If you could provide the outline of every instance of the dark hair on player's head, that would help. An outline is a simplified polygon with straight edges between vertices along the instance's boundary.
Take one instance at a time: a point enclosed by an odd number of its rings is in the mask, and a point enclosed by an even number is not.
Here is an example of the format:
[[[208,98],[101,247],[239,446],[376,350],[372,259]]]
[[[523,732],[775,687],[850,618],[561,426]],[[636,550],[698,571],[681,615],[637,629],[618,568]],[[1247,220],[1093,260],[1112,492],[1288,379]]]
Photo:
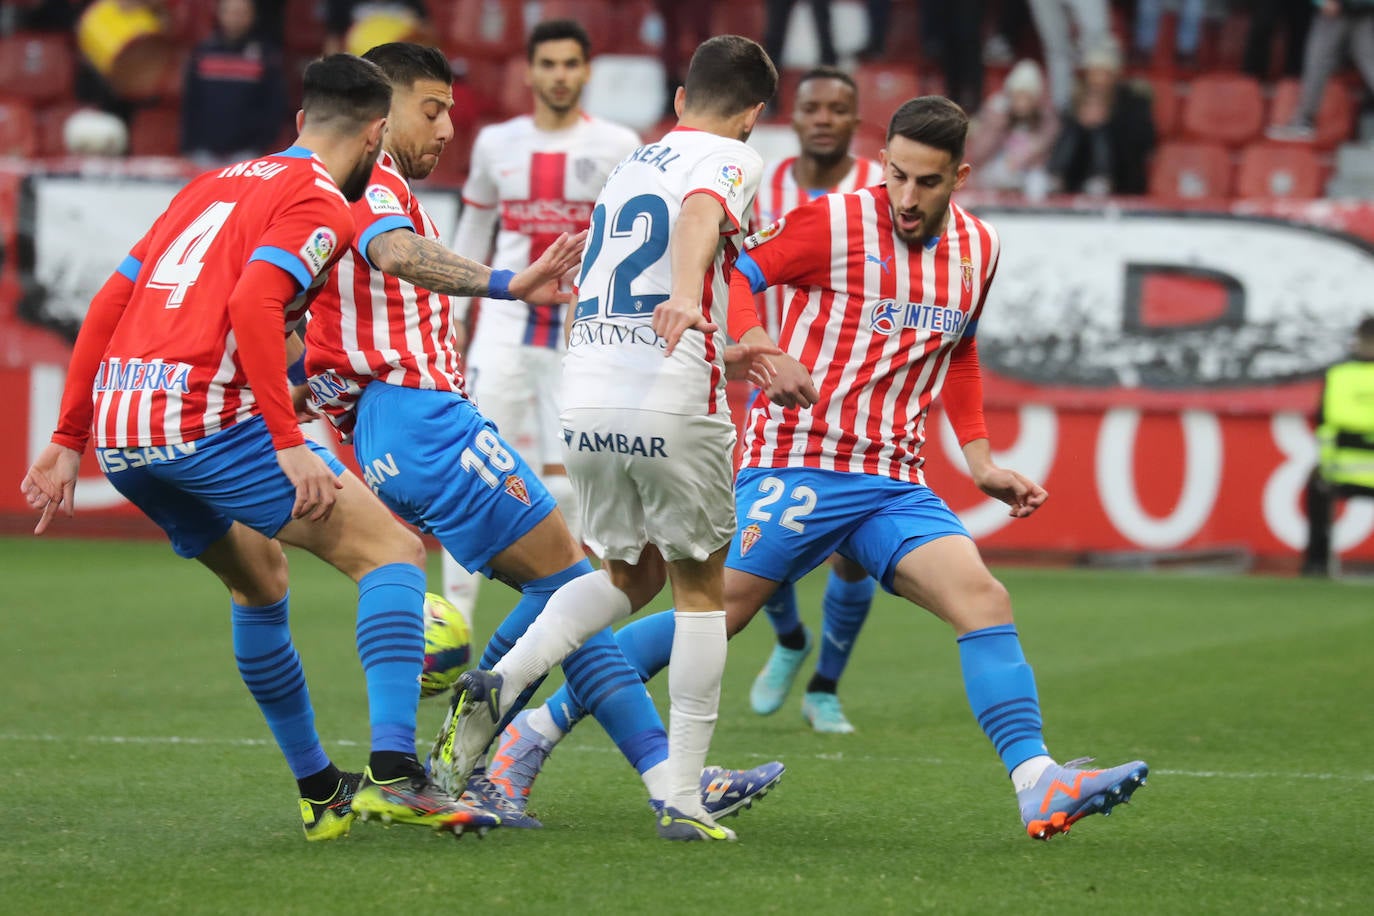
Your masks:
[[[378,66],[393,86],[409,88],[421,80],[430,80],[448,85],[453,83],[453,73],[448,60],[442,51],[436,48],[409,42],[391,42],[375,46],[362,55],[364,59]]]
[[[968,115],[958,104],[942,96],[922,96],[903,103],[892,116],[887,133],[888,142],[896,135],[947,152],[957,165],[962,161],[969,123]]]
[[[342,131],[353,131],[370,122],[387,116],[390,106],[392,90],[387,78],[375,64],[352,55],[339,53],[312,62],[305,69],[302,106],[307,124],[318,127],[329,126]]]
[[[772,99],[777,87],[777,71],[764,49],[756,42],[738,35],[724,35],[711,38],[701,44],[691,58],[685,82],[685,107],[694,111],[728,117]]]
[[[563,40],[572,40],[577,42],[581,48],[584,60],[590,60],[591,42],[588,33],[580,23],[570,19],[555,19],[540,22],[534,26],[527,40],[527,60],[533,62],[537,45],[547,42]]]
[[[852,76],[843,70],[833,66],[818,66],[804,72],[798,81],[797,86],[799,87],[809,81],[824,79],[832,79],[844,83],[858,99],[858,87]]]
[[[1374,315],[1368,315],[1363,318],[1356,327],[1356,337],[1362,340],[1374,342]]]

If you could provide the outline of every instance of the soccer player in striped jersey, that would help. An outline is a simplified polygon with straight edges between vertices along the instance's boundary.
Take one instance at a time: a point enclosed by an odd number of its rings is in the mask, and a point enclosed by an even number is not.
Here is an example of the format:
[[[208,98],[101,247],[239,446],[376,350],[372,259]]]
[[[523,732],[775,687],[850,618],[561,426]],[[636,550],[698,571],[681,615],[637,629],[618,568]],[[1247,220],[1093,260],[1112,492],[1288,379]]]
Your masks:
[[[353,205],[358,239],[342,259],[314,306],[307,336],[307,369],[314,398],[339,431],[351,439],[370,486],[392,510],[438,540],[463,566],[501,579],[521,591],[520,599],[487,645],[479,666],[492,669],[560,587],[593,571],[541,480],[465,395],[456,338],[455,297],[489,292],[535,303],[557,302],[557,278],[579,258],[581,238],[562,233],[520,274],[487,268],[443,248],[434,224],[411,190],[410,181],[430,174],[451,135],[451,70],[441,50],[410,43],[388,43],[367,51],[364,58],[380,66],[393,87],[392,103],[384,147],[361,199]],[[640,774],[652,800],[665,798],[669,739],[637,672],[628,666],[609,630],[602,630],[565,659],[566,679]],[[440,786],[501,816],[503,826],[538,827],[520,798],[510,801],[500,789],[500,760],[488,779],[479,755],[469,763],[456,761],[442,741],[430,764]],[[738,774],[747,782],[760,782],[758,772]],[[767,790],[762,783],[749,796]]]
[[[526,44],[534,112],[482,128],[473,146],[471,170],[463,189],[463,208],[453,248],[482,260],[491,254],[494,268],[518,270],[533,262],[561,232],[585,229],[597,196],[612,168],[641,143],[631,129],[585,113],[579,103],[590,72],[590,39],[579,22],[552,19],[535,25]],[[565,303],[533,304],[516,300],[483,299],[476,310],[473,336],[465,354],[465,370],[471,395],[484,413],[509,440],[532,431],[531,459],[580,544],[580,513],[563,463],[560,418]],[[478,580],[444,556],[444,594],[469,615],[476,598]]]
[[[423,544],[326,450],[304,440],[287,386],[288,337],[355,232],[349,202],[361,196],[381,144],[392,91],[377,67],[350,55],[333,55],[306,68],[299,140],[287,150],[204,174],[181,190],[94,298],[73,351],[57,430],[22,482],[29,504],[43,513],[34,532],[42,533],[60,506],[71,514],[78,463],[93,436],[99,465],[115,488],[164,529],[177,555],[197,559],[217,575],[230,590],[233,643],[237,666],[296,778],[307,840],[346,836],[356,814],[447,829],[495,826],[500,820],[458,802],[429,781],[415,757],[414,735],[423,655]],[[340,773],[320,745],[302,667],[289,631],[287,563],[277,540],[309,550],[358,582],[357,645],[366,677],[371,723],[371,757],[363,774]]]
[[[927,409],[939,396],[959,437],[973,479],[984,492],[1008,504],[1013,518],[1030,517],[1048,498],[1042,487],[993,461],[984,423],[976,331],[997,265],[999,244],[993,228],[949,200],[970,172],[961,159],[968,121],[962,109],[942,97],[921,97],[901,105],[888,126],[884,185],[847,194],[828,195],[792,212],[748,242],[731,281],[730,328],[737,340],[766,342],[752,296],[773,282],[794,286],[778,342],[787,354],[769,358],[775,373],[749,417],[742,465],[735,483],[738,529],[726,563],[725,602],[729,633],[742,630],[781,582],[794,581],[835,551],[861,565],[885,587],[947,621],[955,631],[968,699],[976,718],[1009,771],[1027,834],[1040,840],[1066,831],[1082,816],[1108,812],[1142,785],[1149,770],[1142,760],[1103,770],[1058,763],[1046,752],[1034,676],[1023,655],[1006,590],[987,570],[967,530],[923,480],[920,457]],[[669,663],[675,623],[666,611],[629,624],[616,633],[625,655],[647,678]],[[521,768],[534,774],[548,751],[523,759]],[[800,397],[813,382],[818,398]]]
[[[848,73],[833,67],[819,67],[805,72],[798,82],[791,123],[800,143],[800,154],[767,164],[756,199],[751,232],[772,224],[794,208],[829,193],[848,193],[881,181],[881,164],[852,154],[851,145],[859,120],[857,87]],[[803,716],[818,732],[847,733],[854,731],[838,700],[837,687],[872,603],[875,581],[858,565],[838,554],[830,558],[831,569],[822,603],[823,619],[817,667],[807,686],[801,707]],[[781,708],[802,665],[816,645],[811,632],[801,623],[793,583],[783,583],[764,608],[779,640],[751,689],[750,702],[754,712],[767,716]],[[780,332],[783,310],[792,289],[781,285],[764,290],[757,298],[764,329],[774,341]]]

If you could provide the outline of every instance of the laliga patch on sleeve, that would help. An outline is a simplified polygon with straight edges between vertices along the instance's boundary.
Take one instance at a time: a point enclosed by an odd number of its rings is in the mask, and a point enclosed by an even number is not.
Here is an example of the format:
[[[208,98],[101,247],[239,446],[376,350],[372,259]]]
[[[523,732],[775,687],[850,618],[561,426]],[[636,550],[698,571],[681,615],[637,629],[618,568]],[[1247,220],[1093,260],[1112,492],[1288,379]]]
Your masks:
[[[785,224],[785,218],[780,218],[757,232],[747,237],[744,244],[746,250],[752,249],[778,235],[783,231]]]
[[[406,212],[392,190],[380,184],[369,185],[366,190],[365,195],[369,208],[374,214],[392,214],[404,216]]]
[[[319,274],[328,262],[336,247],[338,241],[336,233],[329,227],[321,226],[314,230],[299,251],[302,260],[309,266],[312,276]]]
[[[716,186],[728,197],[732,198],[738,196],[744,180],[744,174],[742,168],[734,163],[723,165],[715,180]]]

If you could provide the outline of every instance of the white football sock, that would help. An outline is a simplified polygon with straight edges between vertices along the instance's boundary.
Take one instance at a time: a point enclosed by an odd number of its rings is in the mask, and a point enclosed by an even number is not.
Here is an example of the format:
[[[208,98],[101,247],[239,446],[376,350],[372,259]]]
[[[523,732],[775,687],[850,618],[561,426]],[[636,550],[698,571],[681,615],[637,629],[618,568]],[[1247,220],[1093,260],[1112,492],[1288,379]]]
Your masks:
[[[1015,791],[1019,793],[1033,787],[1047,769],[1051,766],[1055,765],[1055,761],[1049,755],[1038,755],[1027,760],[1016,766],[1010,775]]]
[[[651,799],[658,801],[664,801],[669,795],[670,788],[669,781],[669,761],[665,759],[642,773],[641,777]]]
[[[551,474],[541,478],[546,488],[555,500],[567,526],[577,544],[582,546],[582,531],[580,505],[574,486],[567,474]]]
[[[606,571],[599,570],[565,583],[551,597],[543,610],[505,656],[492,669],[504,679],[502,699],[505,712],[523,690],[558,664],[592,635],[629,615],[632,609],[628,597],[612,584]]]
[[[482,575],[467,571],[445,551],[442,554],[442,568],[443,596],[462,614],[469,626],[470,632],[472,627],[475,605]]]
[[[565,736],[565,732],[556,724],[546,705],[541,704],[530,711],[526,724],[549,742],[555,744]]]
[[[669,668],[670,717],[669,722],[669,755],[670,797],[664,801],[688,815],[704,815],[700,796],[699,783],[717,718],[722,677],[724,672],[727,646],[725,611],[675,612],[675,631]]]

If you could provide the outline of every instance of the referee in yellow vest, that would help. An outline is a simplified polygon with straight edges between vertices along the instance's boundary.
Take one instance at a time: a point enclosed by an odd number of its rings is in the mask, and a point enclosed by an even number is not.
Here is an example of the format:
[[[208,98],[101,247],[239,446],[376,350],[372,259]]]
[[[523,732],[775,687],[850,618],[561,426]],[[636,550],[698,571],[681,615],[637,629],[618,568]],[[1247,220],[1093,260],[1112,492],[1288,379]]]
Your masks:
[[[1309,478],[1305,496],[1309,535],[1301,572],[1308,576],[1329,576],[1332,563],[1331,539],[1332,507],[1336,499],[1351,496],[1374,497],[1374,316],[1363,318],[1358,326],[1350,358],[1327,369],[1317,416],[1317,435],[1320,449],[1318,466]]]

